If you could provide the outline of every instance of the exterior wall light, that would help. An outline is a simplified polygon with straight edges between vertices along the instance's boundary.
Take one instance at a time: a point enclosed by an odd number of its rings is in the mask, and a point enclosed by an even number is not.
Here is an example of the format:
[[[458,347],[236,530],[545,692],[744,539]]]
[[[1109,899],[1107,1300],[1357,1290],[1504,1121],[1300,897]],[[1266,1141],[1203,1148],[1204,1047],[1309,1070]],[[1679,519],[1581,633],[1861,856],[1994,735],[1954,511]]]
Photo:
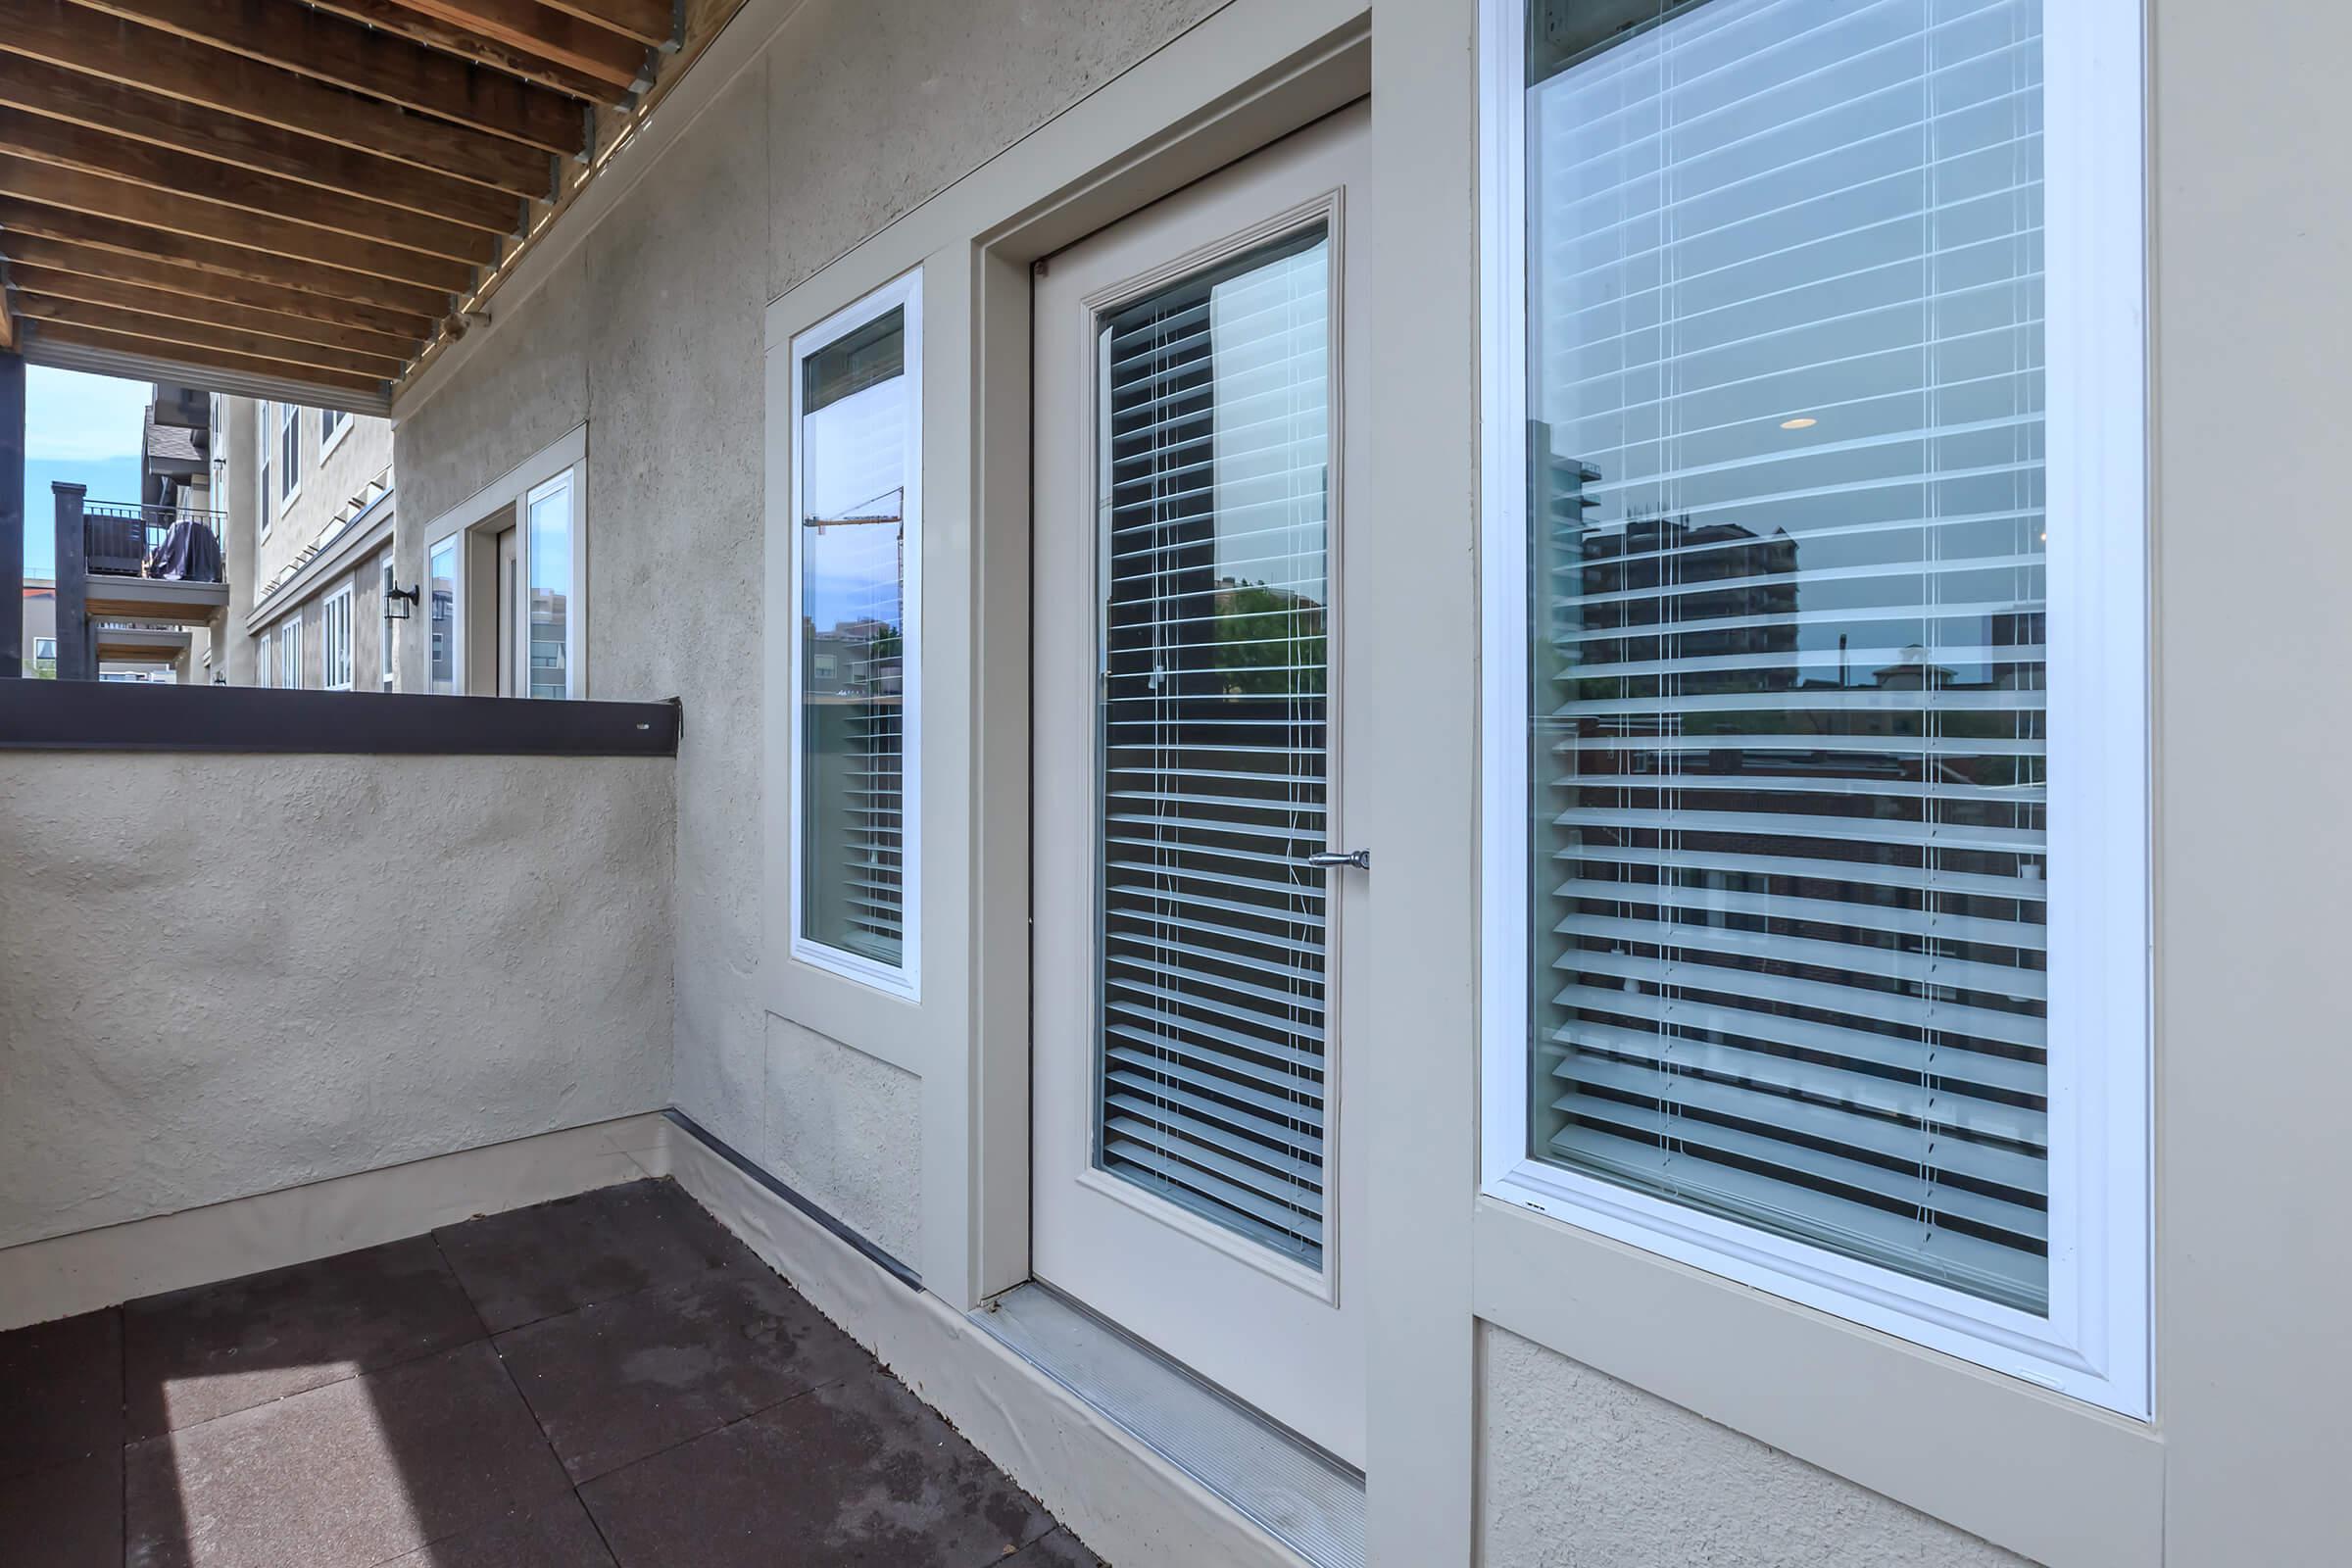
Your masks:
[[[385,591],[383,614],[386,621],[410,619],[411,608],[420,602],[420,585],[404,589],[394,585]]]

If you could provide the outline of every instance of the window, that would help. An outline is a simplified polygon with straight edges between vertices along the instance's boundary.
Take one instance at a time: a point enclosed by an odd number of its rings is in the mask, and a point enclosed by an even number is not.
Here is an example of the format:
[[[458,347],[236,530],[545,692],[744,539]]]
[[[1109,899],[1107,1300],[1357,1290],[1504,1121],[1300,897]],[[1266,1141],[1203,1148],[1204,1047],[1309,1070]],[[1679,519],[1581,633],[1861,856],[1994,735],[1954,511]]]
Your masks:
[[[388,617],[396,585],[393,557],[388,551],[379,561],[377,606],[379,624],[379,684],[384,691],[391,691],[395,685],[394,644],[394,621]]]
[[[1494,54],[1487,577],[1487,1188],[1502,1198],[2133,1414],[2145,1412],[2145,777],[2138,86],[2088,58],[2136,59],[2137,16],[2123,0],[2086,0],[2045,34],[2040,0],[1497,0]]]
[[[526,501],[527,613],[523,618],[528,682],[522,688],[533,698],[564,699],[572,696],[573,485],[569,470],[529,492]]]
[[[255,674],[255,684],[266,688],[274,685],[273,638],[270,630],[266,629],[258,636]]]
[[[352,417],[345,412],[332,409],[320,409],[319,414],[319,456],[321,460],[348,434],[352,424]]]
[[[280,509],[300,492],[301,479],[300,408],[289,404],[276,405],[278,416],[278,449],[279,490],[277,499]]]
[[[256,442],[257,469],[259,481],[257,493],[257,538],[268,539],[273,512],[274,494],[271,487],[271,456],[274,426],[272,422],[272,404],[263,401],[256,404]]]
[[[302,622],[298,612],[281,623],[278,629],[278,685],[283,688],[298,689],[303,685],[302,670]]]
[[[902,279],[795,340],[793,483],[799,520],[792,623],[800,629],[793,668],[794,954],[805,960],[909,997],[916,987],[919,664],[920,449],[919,422],[919,272]]]
[[[348,582],[323,599],[321,606],[321,658],[322,685],[326,690],[349,691],[354,685],[353,616],[354,587]]]
[[[430,552],[427,569],[429,604],[428,692],[449,696],[457,691],[457,659],[456,583],[458,541],[455,537],[438,542]]]
[[[57,664],[57,642],[53,637],[34,638],[33,656],[33,671],[35,678],[55,679]]]

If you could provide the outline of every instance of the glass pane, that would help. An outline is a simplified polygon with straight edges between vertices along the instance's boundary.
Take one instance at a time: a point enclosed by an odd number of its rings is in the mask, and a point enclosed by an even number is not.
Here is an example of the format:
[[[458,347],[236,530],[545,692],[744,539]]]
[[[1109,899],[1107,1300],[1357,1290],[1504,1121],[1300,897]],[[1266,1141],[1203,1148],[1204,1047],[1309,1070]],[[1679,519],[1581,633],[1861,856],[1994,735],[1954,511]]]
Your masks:
[[[1294,1258],[1319,1267],[1324,1250],[1325,875],[1303,858],[1325,848],[1330,350],[1329,245],[1320,226],[1164,288],[1105,318],[1100,333],[1102,576],[1100,1052],[1096,1163]]]
[[[569,598],[572,584],[572,491],[566,481],[534,497],[528,505],[528,695],[533,698],[564,699],[570,696],[568,654]]]
[[[1531,515],[1532,1153],[1540,1157],[2035,1313],[2047,1304],[2045,678],[2040,6],[2034,0],[1718,0],[1683,6],[1573,0],[1533,9],[1527,111]]]
[[[905,574],[908,548],[906,509],[912,388],[906,370],[905,312],[896,308],[803,361],[801,588],[802,934],[811,940],[896,968],[903,959],[905,904],[903,763],[905,682]]]
[[[442,542],[432,550],[428,564],[429,593],[429,692],[448,696],[456,692],[455,598],[456,594],[456,539]]]

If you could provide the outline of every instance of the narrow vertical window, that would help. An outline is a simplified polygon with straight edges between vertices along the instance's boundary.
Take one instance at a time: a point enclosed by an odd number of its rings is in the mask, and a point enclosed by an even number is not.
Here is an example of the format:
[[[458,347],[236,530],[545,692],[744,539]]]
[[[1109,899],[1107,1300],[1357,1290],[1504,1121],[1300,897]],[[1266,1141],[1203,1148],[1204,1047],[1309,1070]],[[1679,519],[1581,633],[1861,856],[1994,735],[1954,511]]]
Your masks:
[[[275,405],[278,416],[278,450],[279,491],[277,499],[281,507],[295,496],[301,486],[301,452],[300,408],[290,404]]]
[[[915,989],[918,666],[915,584],[919,568],[919,274],[912,274],[796,340],[794,475],[796,506],[793,695],[795,956],[904,994]]]
[[[255,671],[255,683],[259,686],[266,688],[275,685],[274,641],[271,631],[266,629],[259,636],[257,643],[257,654]]]
[[[573,486],[569,471],[532,490],[526,501],[527,612],[524,627],[528,697],[563,699],[572,696],[572,600],[574,576]]]
[[[265,400],[256,404],[255,428],[255,445],[258,480],[257,495],[257,538],[266,540],[270,533],[275,499],[271,483],[271,455],[274,437],[273,405]],[[269,682],[265,672],[264,685]]]
[[[379,684],[384,691],[392,690],[395,683],[395,663],[394,621],[389,618],[387,612],[396,584],[393,557],[388,552],[380,561],[378,575],[377,616],[379,623]]]
[[[349,691],[354,685],[353,614],[354,588],[347,583],[323,600],[321,608],[321,652],[322,685],[326,690]]]
[[[2054,690],[2137,690],[2139,514],[2134,491],[2083,495],[2052,463],[2051,424],[2116,418],[2136,465],[2137,342],[2057,375],[2048,321],[2139,288],[2136,253],[2088,277],[2053,272],[2045,62],[2042,0],[1536,0],[1501,8],[1512,66],[1494,76],[1514,228],[1490,236],[1510,288],[1507,385],[1491,407],[1490,621],[1490,746],[1500,746],[1489,848],[1516,907],[1489,906],[1490,1018],[1517,1022],[1490,1039],[1489,1068],[1525,1087],[1510,1118],[1490,1127],[1490,1180],[1588,1222],[1965,1352],[1967,1334],[2050,1345],[2057,1382],[2129,1405],[2145,1367],[2084,1378],[2075,1341],[2130,1342],[2134,1286],[2082,1270],[2132,1253],[2133,1194],[2113,1191],[2064,1090],[2101,1095],[2098,1115],[2144,1102],[2145,1044],[2125,1010],[2062,1019],[2053,999],[2110,983],[2098,966],[2135,950],[2057,914],[2062,898],[2095,902],[2127,936],[2145,892],[2128,867],[2086,885],[2087,849],[2052,830],[2062,780],[2087,801],[2143,791],[2145,760],[2061,728]],[[2068,101],[2077,191],[2093,155],[2120,189],[2136,180],[2136,88],[2106,100]],[[2073,529],[2071,558],[2111,580],[2059,593],[2055,533]],[[2092,137],[2081,127],[2109,109],[2132,134]]]
[[[450,695],[457,693],[457,657],[456,583],[458,540],[454,537],[437,543],[429,554],[427,570],[428,619],[428,689],[431,694]]]

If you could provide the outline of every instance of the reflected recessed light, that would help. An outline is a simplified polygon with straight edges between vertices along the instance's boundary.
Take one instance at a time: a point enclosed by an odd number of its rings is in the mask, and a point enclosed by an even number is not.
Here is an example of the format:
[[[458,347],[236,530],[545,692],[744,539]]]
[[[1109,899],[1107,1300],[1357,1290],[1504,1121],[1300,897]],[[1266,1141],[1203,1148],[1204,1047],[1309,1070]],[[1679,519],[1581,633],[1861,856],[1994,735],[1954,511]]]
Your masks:
[[[1801,416],[1783,421],[1780,427],[1788,430],[1798,430],[1812,427],[1818,422],[1815,418],[1808,416]]]

